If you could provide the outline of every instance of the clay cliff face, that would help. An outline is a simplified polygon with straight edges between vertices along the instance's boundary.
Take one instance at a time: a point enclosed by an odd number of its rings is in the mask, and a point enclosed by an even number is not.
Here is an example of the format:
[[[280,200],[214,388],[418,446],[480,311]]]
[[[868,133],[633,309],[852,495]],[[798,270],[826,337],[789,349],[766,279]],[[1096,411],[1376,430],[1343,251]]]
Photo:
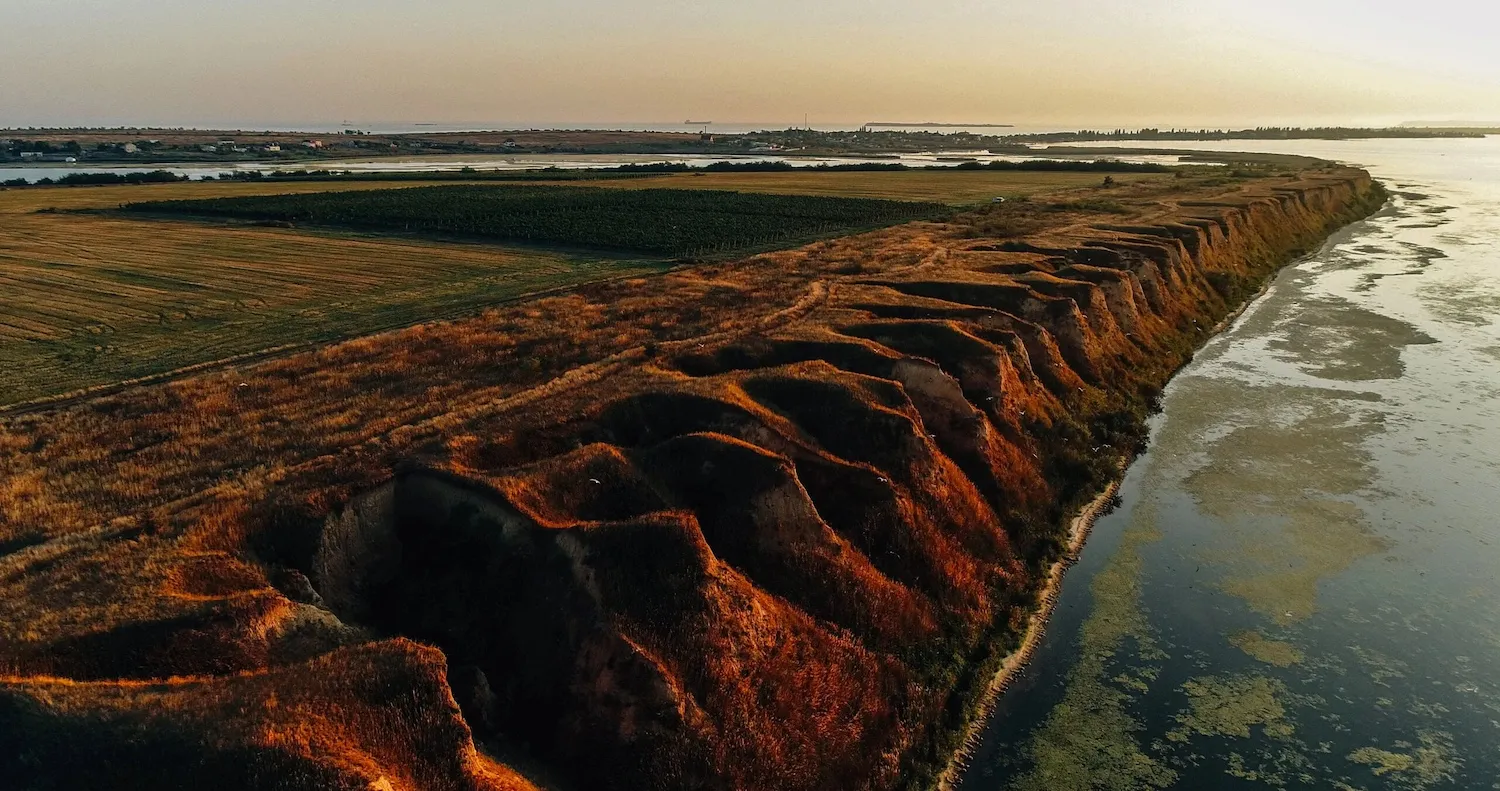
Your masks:
[[[1174,199],[1141,199],[1123,223],[1079,213],[1024,239],[988,239],[956,224],[920,224],[676,275],[593,289],[459,323],[397,333],[233,374],[166,386],[5,425],[12,487],[32,493],[9,510],[0,563],[0,743],[29,745],[0,757],[0,776],[86,785],[147,754],[164,774],[138,784],[156,788],[210,779],[227,788],[454,788],[871,789],[923,784],[943,761],[988,665],[1014,643],[1048,566],[1059,555],[1066,514],[1093,495],[1137,447],[1155,394],[1198,343],[1280,265],[1382,200],[1365,173],[1336,168]],[[301,409],[324,423],[298,450],[268,422]],[[69,760],[70,744],[100,744],[97,760]],[[307,404],[354,403],[328,416]]]

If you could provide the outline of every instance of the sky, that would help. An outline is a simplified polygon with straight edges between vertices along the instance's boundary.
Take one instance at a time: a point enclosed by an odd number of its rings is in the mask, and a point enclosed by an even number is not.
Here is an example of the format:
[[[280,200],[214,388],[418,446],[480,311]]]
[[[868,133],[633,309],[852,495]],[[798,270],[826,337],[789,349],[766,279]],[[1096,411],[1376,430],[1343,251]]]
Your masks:
[[[351,122],[357,125],[476,122],[533,126],[710,120],[774,125],[917,121],[1066,127],[1393,124],[1411,121],[1500,122],[1500,6],[1479,0],[1132,0],[741,0],[255,0],[0,0],[0,127],[149,125],[260,128]]]

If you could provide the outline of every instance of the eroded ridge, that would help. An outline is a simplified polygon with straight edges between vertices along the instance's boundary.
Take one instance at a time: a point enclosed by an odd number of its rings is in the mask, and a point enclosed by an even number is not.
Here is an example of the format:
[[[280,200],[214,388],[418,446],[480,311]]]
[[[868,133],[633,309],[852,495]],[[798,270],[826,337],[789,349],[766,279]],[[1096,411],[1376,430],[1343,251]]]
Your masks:
[[[592,288],[456,322],[415,328],[237,371],[156,386],[0,424],[5,493],[0,545],[0,739],[0,775],[38,784],[132,787],[120,764],[153,758],[141,788],[212,783],[235,788],[887,788],[928,782],[944,762],[990,671],[1011,647],[1061,551],[1067,515],[1098,492],[1142,441],[1144,420],[1160,388],[1209,332],[1279,266],[1380,204],[1383,194],[1360,170],[1328,169],[1174,201],[1137,199],[1132,217],[1105,222],[1082,211],[1026,238],[988,239],[964,223],[920,223],[722,265]]]

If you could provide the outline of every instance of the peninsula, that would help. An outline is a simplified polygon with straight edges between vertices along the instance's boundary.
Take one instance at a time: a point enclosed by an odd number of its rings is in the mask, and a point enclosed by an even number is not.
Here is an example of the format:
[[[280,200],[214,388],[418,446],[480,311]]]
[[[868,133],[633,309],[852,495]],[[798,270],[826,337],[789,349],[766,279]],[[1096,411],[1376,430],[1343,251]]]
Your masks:
[[[0,240],[24,293],[9,297],[0,350],[12,387],[0,425],[0,744],[0,776],[24,788],[537,789],[894,789],[935,785],[1000,670],[1013,664],[1070,548],[1070,525],[1143,446],[1146,421],[1171,374],[1278,269],[1386,200],[1367,172],[1307,159],[1161,172],[878,171],[667,173],[578,184],[180,183],[0,192]]]

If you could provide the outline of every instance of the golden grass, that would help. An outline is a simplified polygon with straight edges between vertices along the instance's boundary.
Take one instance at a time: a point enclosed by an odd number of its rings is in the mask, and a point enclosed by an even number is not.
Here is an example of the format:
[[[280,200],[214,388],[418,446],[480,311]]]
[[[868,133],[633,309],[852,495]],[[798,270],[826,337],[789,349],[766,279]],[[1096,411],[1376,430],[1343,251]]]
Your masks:
[[[1100,185],[1105,173],[995,171],[820,171],[809,169],[792,172],[746,173],[687,173],[621,181],[601,181],[596,185],[617,188],[664,188],[733,190],[779,194],[800,194],[941,202],[956,206],[984,202],[998,196],[1038,196]],[[1111,174],[1118,184],[1171,180],[1171,174],[1149,173]]]
[[[1157,306],[1134,315],[1140,346],[1128,340],[1101,294],[1112,268],[1057,269],[1047,253],[1008,251],[957,223],[915,223],[747,259],[579,288],[454,322],[423,324],[227,372],[191,377],[44,412],[0,418],[0,603],[0,654],[0,696],[19,696],[29,742],[57,746],[26,768],[59,788],[100,786],[64,756],[82,742],[97,752],[173,748],[194,760],[136,762],[128,779],[187,786],[169,773],[236,749],[282,788],[385,787],[415,791],[477,787],[493,767],[470,749],[467,724],[486,722],[477,686],[449,685],[445,664],[476,663],[501,712],[544,712],[559,736],[535,758],[626,787],[779,789],[920,786],[948,754],[984,650],[1024,619],[1044,551],[1061,514],[1113,469],[1094,437],[1121,449],[1136,433],[1088,423],[1093,416],[1140,419],[1139,384],[1159,385],[1226,305],[1201,274],[1261,274],[1368,198],[1369,182],[1351,171],[1308,182],[1265,182],[1253,192],[1193,191],[1236,215],[1236,235],[1191,261],[1173,239],[1100,229],[1100,213],[1061,210],[1032,242],[1048,250],[1112,243],[1179,256],[1178,280],[1163,286],[1148,257],[1116,259],[1159,289]],[[452,519],[394,525],[407,552],[377,628],[436,640],[447,655],[400,641],[375,642],[308,604],[289,572],[319,574],[323,518],[412,463],[486,484],[539,518],[500,531],[471,520],[473,501],[455,501]],[[543,732],[519,720],[492,728],[497,744]],[[557,686],[530,686],[518,663],[556,670]],[[1102,375],[1087,385],[1067,368],[1076,360]],[[133,682],[173,675],[197,676],[156,689]],[[1079,296],[1075,311],[1055,311],[1062,288]],[[1141,198],[1131,222],[1168,207]],[[1302,201],[1281,200],[1281,186],[1303,189]],[[923,613],[936,613],[941,638],[932,638]]]
[[[79,683],[70,679],[0,676],[0,699],[18,702],[21,713],[0,724],[0,735],[26,746],[18,761],[9,754],[0,759],[8,787],[125,788],[313,789],[350,788],[461,791],[535,791],[536,787],[514,772],[477,753],[448,691],[442,654],[401,639],[337,651],[311,661],[257,672],[134,682]]]
[[[307,183],[273,184],[196,183],[126,187],[12,190],[0,192],[0,365],[8,374],[0,383],[0,405],[158,373],[278,346],[332,340],[473,310],[527,293],[609,276],[653,271],[659,265],[643,259],[605,258],[551,251],[253,227],[143,221],[91,214],[37,213],[41,209],[99,209],[129,201],[338,190],[388,188],[390,183]]]

